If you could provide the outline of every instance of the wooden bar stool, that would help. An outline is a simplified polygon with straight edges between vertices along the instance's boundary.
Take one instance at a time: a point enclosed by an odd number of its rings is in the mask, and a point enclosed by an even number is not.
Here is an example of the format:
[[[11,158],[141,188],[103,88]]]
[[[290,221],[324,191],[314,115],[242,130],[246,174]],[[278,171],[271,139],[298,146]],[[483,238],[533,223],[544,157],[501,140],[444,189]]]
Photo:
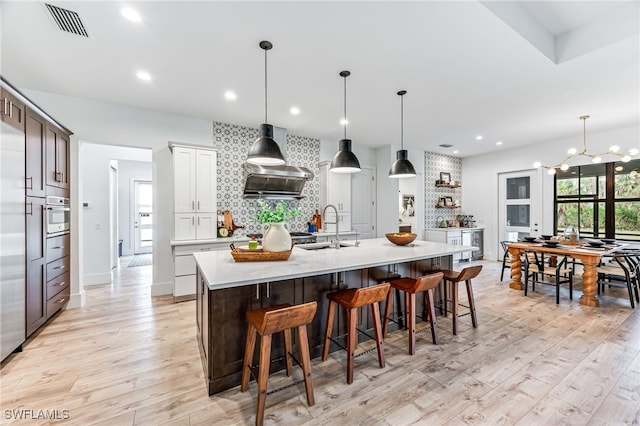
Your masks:
[[[409,334],[409,338],[408,351],[410,355],[415,355],[416,337],[416,304],[415,299],[417,293],[424,292],[425,304],[426,311],[430,321],[433,343],[438,344],[437,326],[436,319],[434,301],[434,289],[439,285],[443,278],[443,273],[440,272],[422,276],[416,279],[410,278],[403,278],[396,280],[390,282],[391,287],[405,293],[406,306],[405,319]],[[385,321],[383,335],[386,336],[388,328],[388,323],[390,316],[390,308],[392,303],[393,291],[388,293],[385,311]]]
[[[473,328],[477,328],[477,317],[471,282],[471,279],[475,278],[480,272],[482,269],[482,265],[478,265],[476,266],[468,267],[459,272],[450,270],[442,271],[444,273],[445,289],[445,301],[444,305],[445,315],[447,314],[447,292],[451,292],[451,297],[453,334],[457,336],[457,328],[458,308],[459,304],[458,299],[458,283],[464,281],[465,281],[469,305]]]
[[[354,288],[342,290],[327,294],[327,297],[330,301],[329,305],[324,343],[322,360],[324,361],[328,358],[330,342],[332,334],[336,303],[337,304],[347,309],[347,319],[348,323],[347,336],[347,384],[353,383],[353,376],[355,352],[357,345],[357,332],[362,331],[357,329],[358,313],[357,309],[363,306],[371,305],[372,315],[374,319],[374,325],[376,345],[380,367],[383,368],[385,365],[382,330],[380,318],[379,302],[385,299],[390,287],[389,282],[364,288]]]
[[[253,310],[247,312],[248,327],[245,350],[241,386],[241,392],[245,392],[248,387],[250,375],[252,371],[252,363],[257,333],[261,336],[260,347],[259,370],[257,379],[258,389],[258,396],[256,418],[256,425],[263,425],[264,414],[271,353],[272,333],[283,332],[285,347],[286,371],[288,377],[292,374],[292,360],[296,360],[301,366],[303,371],[307,400],[310,406],[314,405],[314,398],[311,371],[311,366],[306,325],[312,321],[315,315],[317,307],[316,301],[294,306],[286,304]],[[300,362],[293,357],[292,351],[291,328],[297,328],[298,344],[300,355]]]

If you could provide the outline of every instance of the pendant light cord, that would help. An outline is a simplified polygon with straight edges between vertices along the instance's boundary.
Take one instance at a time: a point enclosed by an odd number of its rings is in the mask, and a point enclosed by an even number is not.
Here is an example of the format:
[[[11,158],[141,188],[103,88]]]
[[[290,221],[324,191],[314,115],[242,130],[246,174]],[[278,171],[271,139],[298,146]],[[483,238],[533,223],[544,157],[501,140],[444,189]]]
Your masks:
[[[347,97],[346,80],[346,76],[344,76],[344,118],[345,122],[344,127],[344,139],[347,139],[347,127],[348,123],[347,116]]]
[[[403,130],[404,126],[403,117],[403,95],[401,95],[401,149],[403,149]]]
[[[267,101],[268,97],[267,90],[267,51],[266,49],[264,50],[265,54],[265,73],[264,71],[265,79],[264,87],[265,95],[265,119],[264,123],[268,123],[267,114]]]

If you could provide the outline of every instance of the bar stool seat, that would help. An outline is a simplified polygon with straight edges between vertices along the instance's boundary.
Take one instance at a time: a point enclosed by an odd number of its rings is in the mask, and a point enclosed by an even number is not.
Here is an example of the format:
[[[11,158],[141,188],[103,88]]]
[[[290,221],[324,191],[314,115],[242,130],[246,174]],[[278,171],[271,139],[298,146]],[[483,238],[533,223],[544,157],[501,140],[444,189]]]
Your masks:
[[[410,355],[415,355],[416,337],[416,313],[415,298],[417,293],[424,292],[425,307],[430,323],[433,343],[438,344],[437,324],[436,322],[434,300],[434,289],[439,285],[442,280],[443,276],[442,272],[435,273],[422,276],[416,279],[410,278],[403,278],[390,281],[391,287],[405,293],[406,307],[405,320],[409,334],[409,338],[408,351]],[[390,291],[387,297],[383,335],[387,336],[388,322],[390,318],[390,308],[392,303],[393,293]]]
[[[314,398],[311,371],[311,365],[306,326],[313,320],[317,309],[317,301],[299,305],[285,304],[247,311],[248,328],[246,341],[241,384],[241,392],[248,390],[249,378],[252,371],[252,363],[257,334],[261,335],[260,346],[259,371],[257,379],[258,387],[258,396],[256,418],[256,425],[263,424],[268,379],[271,354],[272,333],[283,332],[285,347],[286,371],[288,377],[292,375],[292,360],[297,360],[293,357],[292,350],[291,329],[296,327],[297,331],[300,362],[303,372],[306,394],[309,406],[314,406]]]
[[[329,305],[324,343],[322,360],[326,361],[328,357],[333,327],[336,305],[339,305],[347,309],[347,321],[348,325],[347,332],[347,383],[351,384],[353,381],[355,350],[357,346],[357,331],[358,313],[357,309],[370,304],[374,323],[375,337],[379,363],[380,367],[384,368],[385,364],[382,329],[380,319],[379,302],[385,299],[390,287],[390,283],[384,283],[364,288],[352,288],[326,294],[329,301]]]
[[[477,317],[471,281],[474,278],[479,274],[482,269],[482,265],[475,265],[477,266],[468,267],[459,272],[457,271],[447,270],[443,271],[445,284],[445,301],[444,305],[445,315],[447,314],[447,292],[451,292],[452,322],[453,334],[457,336],[457,324],[459,300],[458,297],[458,283],[464,281],[466,285],[468,299],[473,328],[477,328]]]

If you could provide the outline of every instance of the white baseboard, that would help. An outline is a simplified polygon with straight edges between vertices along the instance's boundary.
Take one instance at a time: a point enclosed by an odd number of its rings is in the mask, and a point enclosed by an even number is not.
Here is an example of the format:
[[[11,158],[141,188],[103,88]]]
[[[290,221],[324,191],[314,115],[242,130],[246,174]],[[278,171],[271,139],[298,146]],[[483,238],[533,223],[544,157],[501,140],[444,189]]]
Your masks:
[[[84,291],[79,292],[81,293],[71,294],[70,299],[66,309],[71,309],[80,307],[84,305],[86,301],[86,292]]]
[[[84,275],[84,285],[86,286],[91,285],[110,284],[112,280],[111,272],[95,274]]]
[[[156,283],[152,283],[151,288],[151,296],[169,295],[173,294],[173,288],[174,284],[171,280],[170,282]]]

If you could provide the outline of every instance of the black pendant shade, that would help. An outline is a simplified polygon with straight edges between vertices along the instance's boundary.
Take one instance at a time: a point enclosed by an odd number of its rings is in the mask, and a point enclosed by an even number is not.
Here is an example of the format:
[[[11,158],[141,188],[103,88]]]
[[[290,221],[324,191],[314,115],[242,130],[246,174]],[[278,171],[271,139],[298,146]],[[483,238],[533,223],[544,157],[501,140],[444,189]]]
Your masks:
[[[357,158],[351,150],[351,139],[343,139],[339,141],[339,151],[334,156],[331,162],[330,169],[332,172],[339,173],[353,173],[361,171],[361,167]]]
[[[251,147],[246,161],[249,163],[263,165],[284,165],[285,161],[284,157],[277,142],[273,138],[273,126],[267,123],[267,51],[272,49],[273,45],[268,41],[260,41],[259,46],[265,53],[265,103],[265,123],[260,125],[259,136]]]
[[[344,118],[345,122],[344,127],[344,139],[339,140],[339,150],[334,156],[330,165],[330,171],[336,173],[354,173],[362,171],[357,158],[351,149],[351,140],[346,137],[347,116],[346,111],[346,78],[350,75],[350,71],[342,71],[338,74],[344,79]]]
[[[408,159],[408,151],[403,149],[397,151],[396,156],[397,158],[392,165],[389,173],[389,177],[394,178],[402,178],[415,177],[416,173],[415,169],[411,162]]]
[[[281,165],[285,164],[285,160],[277,142],[273,138],[273,126],[269,124],[264,123],[260,125],[260,135],[253,144],[250,150],[246,161],[253,164],[272,165]]]
[[[414,167],[408,159],[408,151],[404,149],[403,144],[403,97],[407,92],[403,90],[396,93],[401,97],[401,150],[397,150],[396,159],[392,165],[389,174],[389,178],[407,178],[416,176],[416,172]]]

